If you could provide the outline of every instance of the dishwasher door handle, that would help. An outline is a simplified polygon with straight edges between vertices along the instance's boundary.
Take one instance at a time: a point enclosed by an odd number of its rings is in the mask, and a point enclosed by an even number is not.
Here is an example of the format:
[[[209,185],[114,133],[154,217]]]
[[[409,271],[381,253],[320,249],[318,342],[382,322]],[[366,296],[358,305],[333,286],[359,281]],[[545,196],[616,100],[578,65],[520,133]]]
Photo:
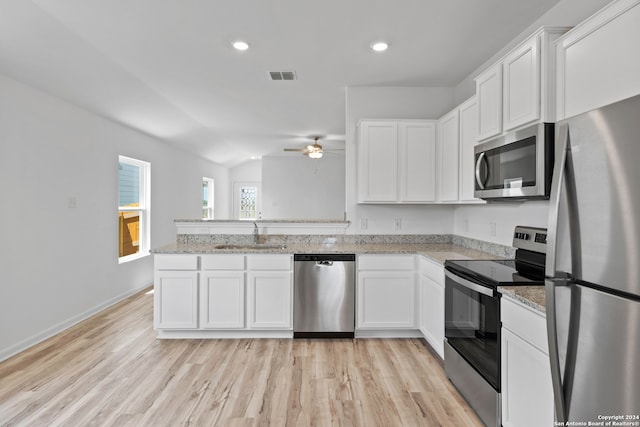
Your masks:
[[[333,261],[331,260],[324,260],[322,261],[316,261],[316,265],[319,266],[333,266]]]

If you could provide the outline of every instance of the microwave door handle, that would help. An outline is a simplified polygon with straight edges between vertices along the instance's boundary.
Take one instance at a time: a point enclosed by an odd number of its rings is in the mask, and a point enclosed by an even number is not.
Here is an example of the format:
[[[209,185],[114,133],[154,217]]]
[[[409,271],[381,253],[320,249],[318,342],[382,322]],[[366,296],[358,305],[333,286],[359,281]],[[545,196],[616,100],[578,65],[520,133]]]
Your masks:
[[[486,153],[482,152],[478,157],[475,167],[475,175],[476,181],[480,189],[483,190],[485,189],[484,183],[480,175],[480,170],[481,164],[485,157]]]

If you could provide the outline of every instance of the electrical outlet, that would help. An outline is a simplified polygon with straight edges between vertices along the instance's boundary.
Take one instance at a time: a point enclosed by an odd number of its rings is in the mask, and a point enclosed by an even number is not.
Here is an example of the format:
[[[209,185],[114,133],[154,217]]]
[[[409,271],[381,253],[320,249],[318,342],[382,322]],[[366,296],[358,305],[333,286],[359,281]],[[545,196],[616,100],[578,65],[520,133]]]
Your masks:
[[[77,201],[76,197],[70,196],[72,197],[68,197],[67,204],[68,208],[73,209],[75,209],[77,206]]]
[[[402,228],[402,219],[400,218],[395,218],[394,223],[395,230],[401,230]]]
[[[496,223],[494,222],[492,222],[488,225],[490,225],[490,235],[494,237],[496,236]]]
[[[368,227],[368,219],[366,218],[361,218],[360,221],[360,229],[362,230],[366,230]]]
[[[467,219],[466,218],[463,222],[463,229],[465,233],[468,233],[469,231],[469,220]]]

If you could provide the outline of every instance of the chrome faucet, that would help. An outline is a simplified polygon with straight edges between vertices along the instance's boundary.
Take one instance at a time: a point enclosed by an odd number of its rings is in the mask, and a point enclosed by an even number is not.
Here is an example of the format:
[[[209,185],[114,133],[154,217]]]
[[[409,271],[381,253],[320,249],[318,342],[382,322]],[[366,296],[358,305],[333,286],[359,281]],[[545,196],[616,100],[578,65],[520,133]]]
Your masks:
[[[253,234],[254,236],[254,244],[259,244],[260,237],[259,234],[259,230],[258,226],[256,222],[253,222],[254,228]]]

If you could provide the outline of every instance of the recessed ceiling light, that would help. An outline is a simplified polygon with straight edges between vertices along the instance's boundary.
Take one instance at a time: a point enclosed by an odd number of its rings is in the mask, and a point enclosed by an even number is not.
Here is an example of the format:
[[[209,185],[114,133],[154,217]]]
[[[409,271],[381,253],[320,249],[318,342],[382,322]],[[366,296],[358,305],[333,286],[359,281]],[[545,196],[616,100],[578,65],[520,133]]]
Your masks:
[[[233,42],[232,45],[236,50],[243,51],[248,49],[249,48],[249,44],[247,42],[240,40]]]
[[[371,45],[371,49],[377,52],[382,52],[388,49],[388,44],[385,42],[376,42]]]

